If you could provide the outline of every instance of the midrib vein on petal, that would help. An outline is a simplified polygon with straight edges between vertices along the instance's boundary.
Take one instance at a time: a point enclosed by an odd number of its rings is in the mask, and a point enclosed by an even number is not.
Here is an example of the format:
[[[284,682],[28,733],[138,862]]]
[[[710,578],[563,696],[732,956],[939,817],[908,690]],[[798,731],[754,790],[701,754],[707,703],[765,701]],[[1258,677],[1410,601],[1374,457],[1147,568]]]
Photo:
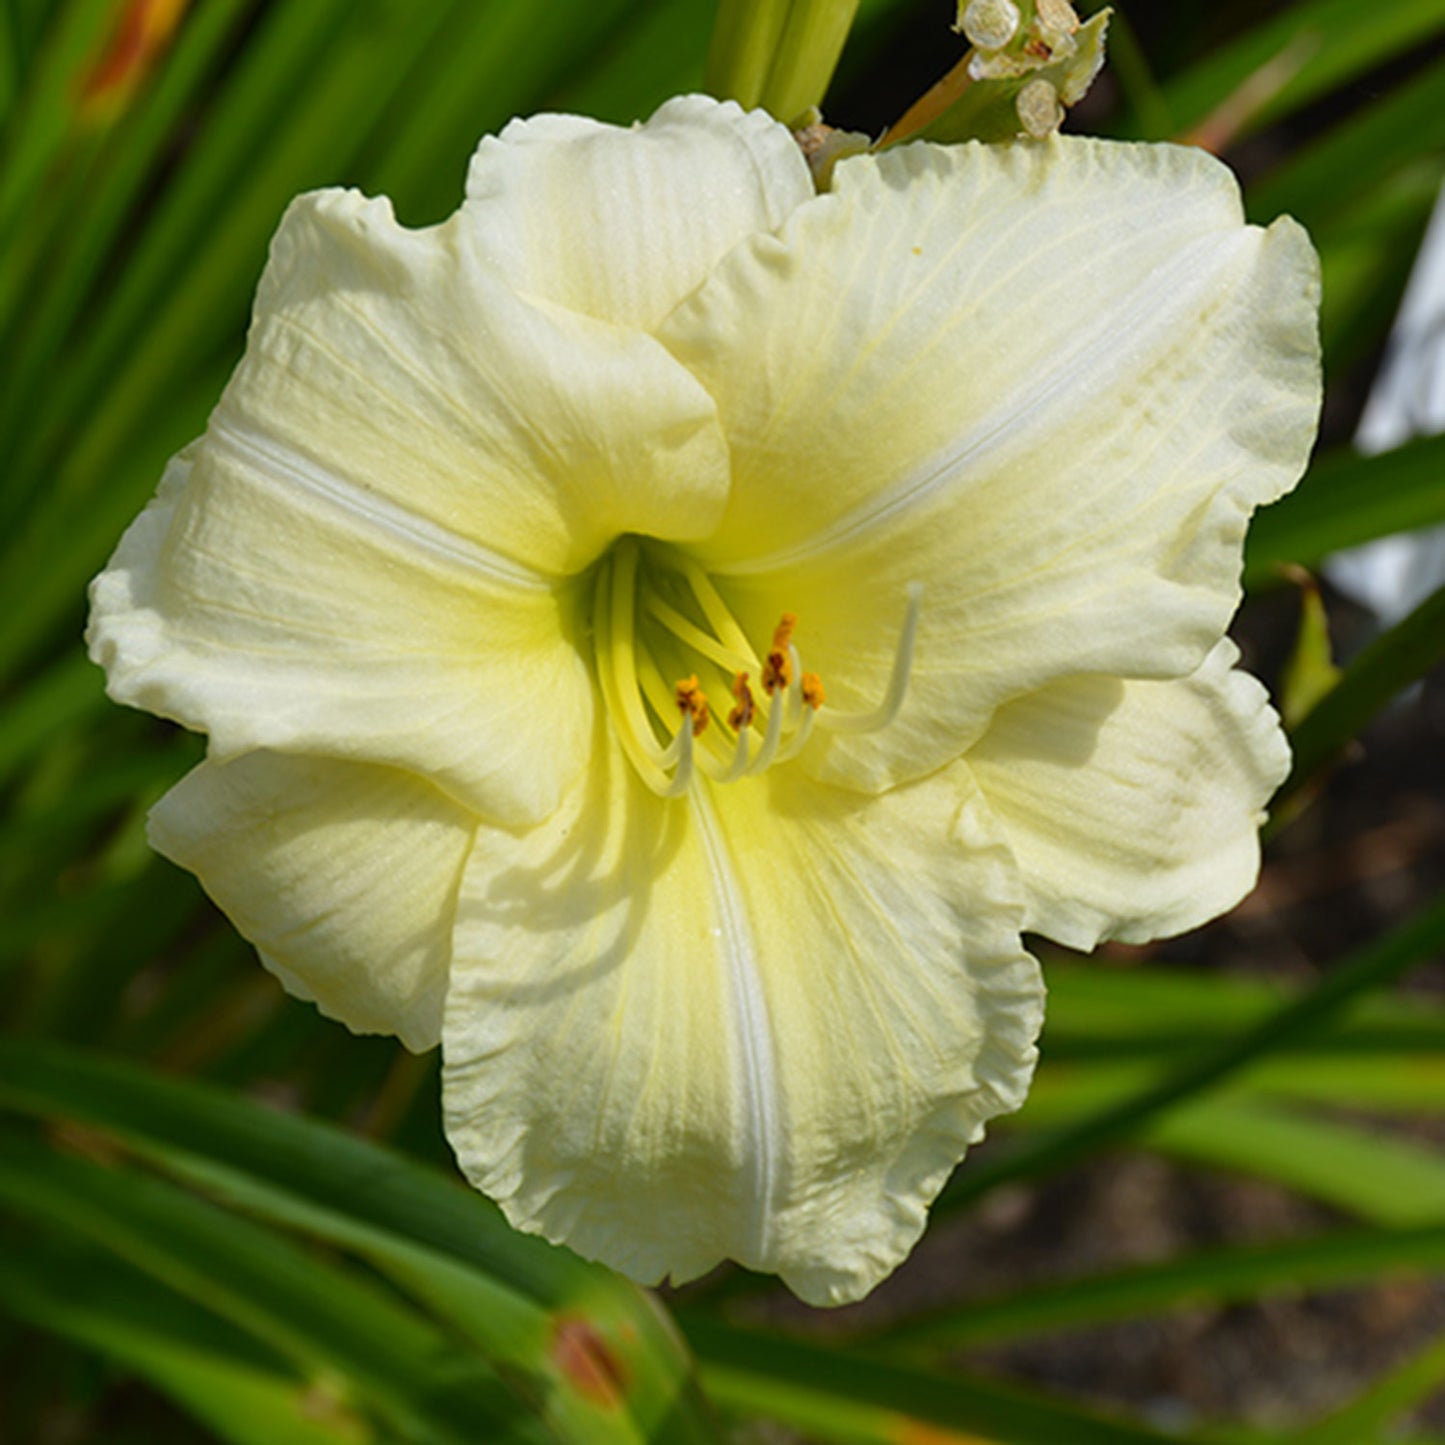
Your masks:
[[[1156,337],[1178,326],[1225,262],[1203,264],[1192,246],[1151,275],[1149,287],[1139,287],[1126,310],[1111,311],[1080,345],[1062,355],[1057,364],[1020,388],[994,413],[970,427],[962,446],[947,448],[894,485],[800,542],[765,555],[712,564],[713,573],[732,576],[754,575],[810,563],[844,548],[869,531],[887,526],[904,513],[925,503],[969,466],[977,464],[1008,443],[1018,443],[1031,428],[1061,426],[1061,415],[1047,415],[1048,404],[1086,380],[1088,389],[1080,404],[1106,392],[1117,373],[1124,350],[1119,338],[1145,334]],[[1161,292],[1171,299],[1160,303]]]
[[[291,485],[331,505],[352,520],[452,564],[476,572],[505,585],[537,591],[549,590],[554,584],[548,577],[427,519],[375,493],[364,492],[309,458],[304,458],[212,418],[208,435],[265,476],[278,476]]]
[[[695,784],[688,794],[707,863],[724,962],[741,1078],[745,1132],[742,1180],[745,1195],[754,1207],[750,1244],[758,1261],[767,1259],[778,1161],[781,1155],[781,1122],[777,1109],[778,1087],[769,1017],[747,910],[707,785]]]

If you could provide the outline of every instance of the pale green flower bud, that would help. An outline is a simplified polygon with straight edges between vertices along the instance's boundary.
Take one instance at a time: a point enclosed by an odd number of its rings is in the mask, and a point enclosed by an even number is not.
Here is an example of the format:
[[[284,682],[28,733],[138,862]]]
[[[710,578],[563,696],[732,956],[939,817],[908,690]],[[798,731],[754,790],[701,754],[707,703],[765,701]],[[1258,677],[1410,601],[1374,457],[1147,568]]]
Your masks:
[[[960,27],[971,44],[981,50],[996,50],[1008,45],[1019,29],[1021,17],[1017,6],[1009,0],[971,0],[960,17]]]

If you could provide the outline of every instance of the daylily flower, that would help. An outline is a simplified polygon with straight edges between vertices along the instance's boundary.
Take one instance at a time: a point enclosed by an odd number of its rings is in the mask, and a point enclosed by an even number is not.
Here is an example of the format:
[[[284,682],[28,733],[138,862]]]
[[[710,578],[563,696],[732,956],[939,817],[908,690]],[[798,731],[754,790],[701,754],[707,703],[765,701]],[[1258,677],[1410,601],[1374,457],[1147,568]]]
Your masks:
[[[1023,929],[1081,947],[1184,930],[1230,906],[1253,884],[1261,810],[1287,765],[1278,722],[1228,642],[1247,516],[1300,474],[1317,415],[1316,268],[1299,227],[1246,228],[1229,173],[1202,153],[1082,140],[998,147],[917,145],[842,161],[822,197],[787,131],[764,116],[692,96],[629,131],[560,115],[514,123],[476,152],[461,210],[432,229],[403,229],[385,200],[334,189],[300,197],[285,215],[260,286],[247,351],[201,439],[180,454],[94,588],[90,641],[115,697],[208,733],[210,755],[152,813],[155,847],[194,872],[289,989],[352,1027],[443,1049],[446,1128],[464,1170],[514,1221],[646,1281],[690,1279],[729,1256],[822,1303],[858,1298],[901,1260],[923,1229],[927,1206],[988,1119],[1021,1103],[1033,1065],[1043,990]]]

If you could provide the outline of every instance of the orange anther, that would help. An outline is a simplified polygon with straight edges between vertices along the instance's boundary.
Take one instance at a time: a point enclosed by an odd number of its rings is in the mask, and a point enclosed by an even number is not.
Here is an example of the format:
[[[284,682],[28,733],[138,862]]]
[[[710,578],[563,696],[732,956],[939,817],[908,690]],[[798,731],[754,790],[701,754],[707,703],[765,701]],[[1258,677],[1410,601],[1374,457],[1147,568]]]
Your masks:
[[[754,698],[748,683],[748,673],[739,671],[733,679],[732,692],[737,704],[730,712],[727,719],[729,727],[737,733],[750,726],[754,718],[755,706]]]
[[[796,614],[785,612],[782,616],[773,636],[772,649],[781,652],[786,652],[797,624]]]
[[[770,695],[787,688],[792,683],[793,671],[790,655],[784,651],[770,651],[765,661],[761,678],[764,689]]]
[[[802,675],[800,685],[803,701],[817,710],[822,707],[825,701],[825,690],[822,682],[817,674],[805,671]]]
[[[709,717],[709,706],[695,674],[679,681],[675,686],[675,698],[680,712],[690,718],[693,736],[700,735],[708,725]]]

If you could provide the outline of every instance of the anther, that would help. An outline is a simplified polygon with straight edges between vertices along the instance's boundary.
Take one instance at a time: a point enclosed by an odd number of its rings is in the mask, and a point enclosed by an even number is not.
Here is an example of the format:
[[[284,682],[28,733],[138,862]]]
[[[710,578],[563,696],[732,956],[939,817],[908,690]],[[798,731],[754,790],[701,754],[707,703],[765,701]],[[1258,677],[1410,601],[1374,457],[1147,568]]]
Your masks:
[[[674,695],[679,711],[690,720],[692,735],[700,735],[706,728],[709,721],[709,707],[696,674],[679,681],[675,686]]]
[[[804,672],[801,677],[800,686],[803,702],[815,710],[821,708],[826,700],[826,693],[821,679],[816,673]]]
[[[792,683],[794,675],[791,640],[797,621],[796,614],[784,613],[773,635],[772,646],[766,658],[761,677],[764,690],[771,696],[788,688]]]
[[[743,731],[752,724],[755,713],[755,701],[748,683],[748,673],[739,671],[733,679],[732,692],[737,704],[729,712],[727,721],[730,728],[737,732]]]

